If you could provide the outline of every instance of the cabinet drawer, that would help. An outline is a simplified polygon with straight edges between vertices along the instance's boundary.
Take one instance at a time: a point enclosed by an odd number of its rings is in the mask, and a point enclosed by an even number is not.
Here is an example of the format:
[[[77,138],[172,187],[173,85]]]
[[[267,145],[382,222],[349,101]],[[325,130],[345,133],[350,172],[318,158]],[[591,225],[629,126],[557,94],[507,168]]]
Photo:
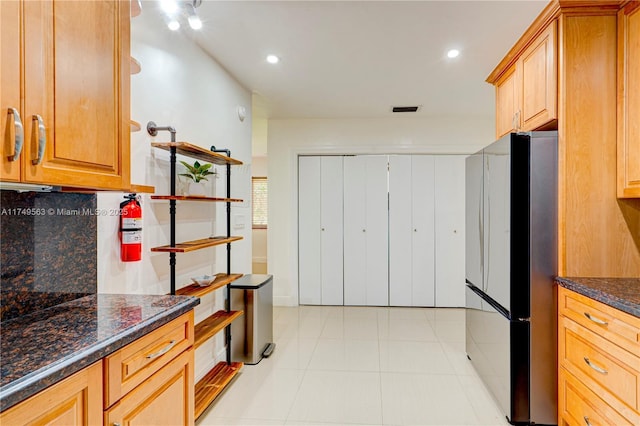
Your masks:
[[[166,324],[105,358],[105,408],[109,407],[181,353],[193,345],[194,335],[193,310]]]
[[[634,354],[640,357],[640,319],[599,302],[559,286],[559,314],[567,317],[590,330]]]
[[[567,318],[560,316],[560,337],[559,352],[561,365],[578,377],[593,390],[601,389],[607,392],[597,393],[612,405],[618,405],[616,399],[637,411],[640,405],[640,358],[636,357]]]
[[[633,423],[623,417],[611,407],[608,405],[564,368],[560,368],[559,375],[559,426],[588,425],[594,426],[607,425],[617,426],[628,425],[633,425]]]
[[[190,349],[181,354],[157,372],[145,380],[144,384],[137,387],[104,413],[104,425],[185,425],[194,425],[194,374],[193,369],[194,351]]]

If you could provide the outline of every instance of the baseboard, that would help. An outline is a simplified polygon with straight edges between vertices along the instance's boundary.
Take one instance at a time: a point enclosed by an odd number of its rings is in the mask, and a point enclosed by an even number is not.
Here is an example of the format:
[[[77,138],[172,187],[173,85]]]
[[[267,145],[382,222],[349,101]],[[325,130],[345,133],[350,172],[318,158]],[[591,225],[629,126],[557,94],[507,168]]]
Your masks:
[[[273,305],[276,306],[287,306],[289,307],[294,306],[298,306],[298,302],[296,297],[292,296],[273,296]]]

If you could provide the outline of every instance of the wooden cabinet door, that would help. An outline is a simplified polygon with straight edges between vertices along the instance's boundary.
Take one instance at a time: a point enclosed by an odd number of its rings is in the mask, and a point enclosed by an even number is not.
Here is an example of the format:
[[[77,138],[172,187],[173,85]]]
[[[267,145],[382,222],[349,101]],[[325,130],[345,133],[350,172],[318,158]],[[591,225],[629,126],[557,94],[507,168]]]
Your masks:
[[[635,1],[630,3],[618,12],[618,93],[617,178],[617,197],[622,198],[640,198],[640,121],[638,117],[640,117],[640,1]]]
[[[0,129],[2,140],[0,147],[0,155],[2,159],[0,165],[0,179],[7,181],[19,181],[21,177],[21,155],[16,155],[16,144],[19,144],[21,128],[21,119],[24,115],[21,104],[21,18],[21,3],[14,1],[1,1],[0,6]]]
[[[25,401],[5,411],[0,414],[0,425],[63,425],[67,426],[80,425],[100,425],[102,421],[102,365],[101,361],[84,369],[31,397]]]
[[[25,140],[23,181],[96,188],[115,189],[126,188],[129,184],[129,50],[129,1],[90,1],[24,1],[24,36]]]
[[[104,418],[105,424],[110,426],[117,424],[122,426],[137,425],[171,426],[194,425],[194,374],[193,370],[194,362],[194,351],[191,349],[184,352],[125,396],[111,408],[105,412]]]
[[[524,51],[518,62],[520,85],[520,119],[522,129],[526,131],[537,129],[557,119],[557,87],[556,32],[556,22],[554,21],[534,40],[531,46]]]
[[[496,83],[496,139],[498,139],[506,134],[519,129],[520,125],[519,102],[519,97],[518,93],[519,83],[516,70],[516,66],[512,66]]]

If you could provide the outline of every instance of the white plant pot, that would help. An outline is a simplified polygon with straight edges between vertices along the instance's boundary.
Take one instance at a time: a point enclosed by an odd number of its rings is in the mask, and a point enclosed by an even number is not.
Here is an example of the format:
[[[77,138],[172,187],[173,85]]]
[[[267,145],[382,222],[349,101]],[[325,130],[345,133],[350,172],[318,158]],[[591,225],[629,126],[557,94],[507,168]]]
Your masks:
[[[203,184],[199,182],[198,183],[194,182],[190,182],[189,184],[188,191],[188,195],[193,196],[202,196],[206,195],[205,190],[205,188]]]

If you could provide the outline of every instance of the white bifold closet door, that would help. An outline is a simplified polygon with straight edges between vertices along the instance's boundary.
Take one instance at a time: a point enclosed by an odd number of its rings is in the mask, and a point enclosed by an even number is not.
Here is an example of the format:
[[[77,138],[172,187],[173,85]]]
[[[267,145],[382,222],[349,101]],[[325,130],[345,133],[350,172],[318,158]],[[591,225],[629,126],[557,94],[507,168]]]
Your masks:
[[[420,306],[431,307],[435,306],[435,239],[434,233],[435,209],[435,200],[434,155],[390,155],[389,161],[389,305],[394,306]]]
[[[343,305],[343,156],[301,156],[299,160],[298,212],[299,216],[299,303],[317,305]]]
[[[344,305],[388,306],[389,301],[388,270],[388,196],[387,173],[388,155],[359,155],[344,157]]]
[[[436,157],[435,168],[435,266],[435,307],[465,307],[465,168],[465,155],[442,155]]]

